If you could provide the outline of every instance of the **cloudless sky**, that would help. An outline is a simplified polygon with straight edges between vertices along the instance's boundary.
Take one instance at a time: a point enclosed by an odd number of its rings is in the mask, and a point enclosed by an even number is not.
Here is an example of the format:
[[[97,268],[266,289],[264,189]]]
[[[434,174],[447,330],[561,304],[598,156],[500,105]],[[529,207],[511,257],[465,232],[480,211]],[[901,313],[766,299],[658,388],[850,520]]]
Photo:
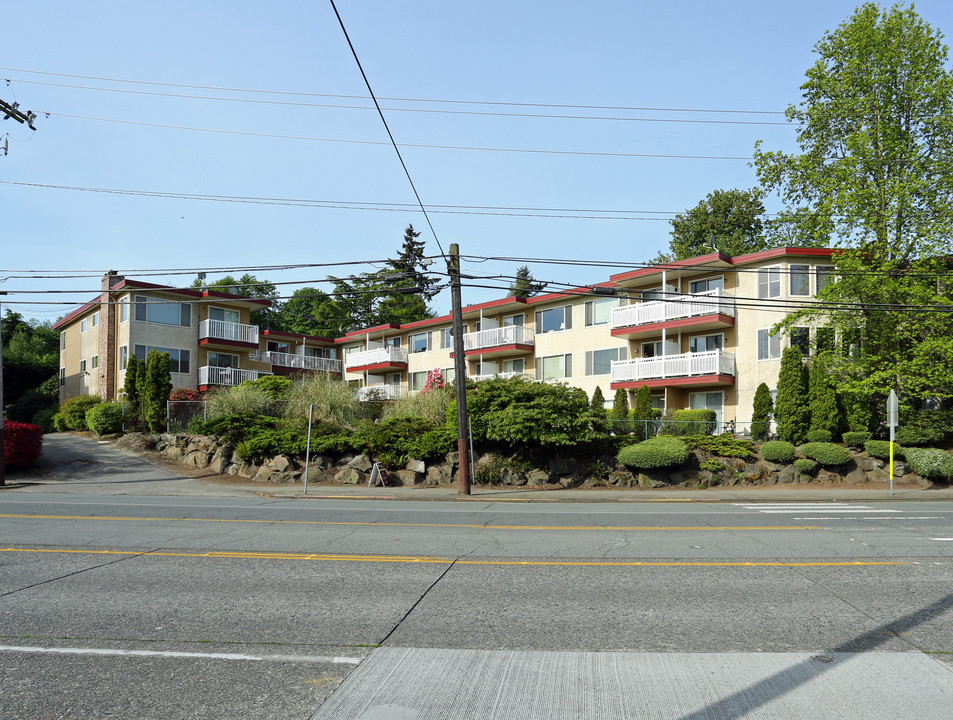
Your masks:
[[[320,263],[356,263],[303,269],[251,271],[289,294],[305,283],[330,291],[324,277],[375,270],[364,262],[394,257],[409,222],[420,232],[430,256],[456,242],[464,256],[528,258],[521,261],[463,261],[464,274],[502,278],[470,280],[462,293],[465,305],[502,296],[518,266],[527,263],[536,278],[560,286],[601,282],[625,263],[647,262],[668,246],[671,217],[692,207],[714,189],[753,187],[756,174],[744,158],[750,158],[757,139],[768,149],[795,150],[794,131],[780,112],[796,101],[817,40],[851,16],[858,4],[839,0],[683,2],[485,0],[479,3],[338,0],[339,11],[437,234],[433,236],[373,105],[329,1],[254,3],[245,0],[153,3],[90,0],[84,3],[36,0],[5,5],[0,98],[38,114],[35,132],[8,119],[0,123],[10,154],[0,158],[0,289],[10,293],[3,304],[31,318],[54,319],[94,293],[108,268],[158,283],[189,285],[195,275],[146,275],[147,271]],[[953,33],[953,4],[947,0],[916,3],[916,11],[937,30]],[[528,257],[607,262],[604,268],[538,263]],[[67,271],[91,273],[87,278],[20,278]],[[26,295],[27,290],[71,290],[76,296]],[[433,303],[440,314],[450,311],[448,291]],[[227,198],[238,201],[186,199],[182,195]]]

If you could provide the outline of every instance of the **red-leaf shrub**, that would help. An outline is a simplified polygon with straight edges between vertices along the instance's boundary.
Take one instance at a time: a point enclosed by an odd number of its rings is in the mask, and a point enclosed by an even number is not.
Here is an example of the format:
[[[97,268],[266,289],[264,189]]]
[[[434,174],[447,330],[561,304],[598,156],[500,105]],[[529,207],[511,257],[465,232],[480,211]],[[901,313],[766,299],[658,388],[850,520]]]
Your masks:
[[[27,465],[40,456],[42,449],[42,428],[35,425],[10,421],[4,421],[4,465]]]
[[[199,401],[204,399],[203,393],[196,389],[184,388],[174,388],[170,394],[169,400],[174,402],[185,401]]]

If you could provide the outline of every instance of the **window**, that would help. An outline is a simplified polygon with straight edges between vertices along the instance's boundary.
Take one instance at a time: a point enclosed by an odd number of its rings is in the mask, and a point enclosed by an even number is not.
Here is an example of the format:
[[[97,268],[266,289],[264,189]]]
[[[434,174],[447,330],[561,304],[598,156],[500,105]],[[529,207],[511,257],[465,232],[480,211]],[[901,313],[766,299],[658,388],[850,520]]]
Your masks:
[[[515,358],[517,359],[504,360],[502,364],[502,373],[521,373],[525,372],[525,358]]]
[[[455,377],[455,370],[454,366],[449,368],[444,368],[442,372],[443,374],[445,384],[453,384]]]
[[[135,320],[141,321],[186,327],[191,326],[191,305],[142,296],[135,296]]]
[[[441,338],[441,345],[442,349],[448,349],[453,350],[454,345],[453,334],[453,328],[452,326],[439,331]],[[463,333],[467,333],[467,327],[465,323],[463,326]]]
[[[781,279],[779,267],[758,270],[758,298],[766,298],[779,297],[781,294]]]
[[[122,323],[126,322],[128,319],[128,310],[129,300],[128,296],[125,296],[119,300],[119,322]]]
[[[432,332],[426,332],[408,336],[408,351],[411,353],[425,352],[432,349]]]
[[[656,342],[642,343],[642,357],[647,358],[661,356],[662,354],[662,344],[661,340]]]
[[[268,341],[266,347],[267,351],[272,352],[287,353],[291,352],[290,344],[286,342]]]
[[[91,322],[90,327],[97,327],[99,324],[99,312],[95,312],[92,316],[91,318]]]
[[[215,307],[209,307],[209,320],[215,320],[239,324],[240,320],[240,314],[238,310]]]
[[[66,383],[65,382],[66,377],[65,372],[66,374],[66,369],[62,367],[59,370],[59,387],[64,387]]]
[[[83,318],[81,321],[80,325],[80,329],[81,333],[85,333],[87,330],[87,319]]]
[[[239,368],[238,356],[230,354],[215,352],[209,352],[207,358],[208,365],[212,367]],[[137,356],[138,354],[138,348],[142,346],[137,346]]]
[[[60,352],[61,352],[65,351],[66,347],[66,333],[61,331],[60,336]]]
[[[585,302],[585,326],[592,326],[608,324],[610,320],[612,308],[619,306],[619,302],[618,298],[600,298]]]
[[[123,345],[118,348],[119,364],[119,370],[125,370],[127,366],[128,362],[128,345]]]
[[[781,354],[781,338],[780,334],[771,335],[767,329],[758,330],[758,339],[757,360],[778,359]]]
[[[806,327],[794,327],[791,332],[791,346],[800,348],[802,355],[808,356],[810,349],[810,330]]]
[[[515,315],[508,316],[503,318],[503,326],[524,326],[524,314],[520,313]]]
[[[810,266],[806,265],[790,265],[790,294],[797,296],[806,296],[810,295]]]
[[[713,334],[715,335],[699,336],[693,337],[689,339],[689,352],[694,353],[713,351],[723,349],[723,334]]]
[[[90,368],[93,369],[97,369],[99,364],[98,359],[98,355],[95,355],[91,357],[90,362]]]
[[[562,306],[535,312],[536,334],[572,329],[572,306]]]
[[[428,372],[426,371],[409,373],[408,378],[409,390],[412,392],[418,392],[422,390],[426,383]]]
[[[600,375],[608,375],[611,371],[611,363],[615,361],[626,359],[626,348],[611,348],[602,350],[588,351],[585,354],[585,376]]]
[[[81,359],[80,364],[80,373],[85,373],[87,369],[87,360],[85,359]]]
[[[572,354],[567,354],[536,358],[535,367],[536,380],[545,380],[572,377]]]
[[[161,353],[168,353],[170,360],[170,372],[175,373],[190,373],[190,351],[177,349],[139,345],[134,345],[134,354],[136,358],[143,362],[147,361],[148,355],[151,351],[155,350]],[[235,365],[217,365],[220,367],[237,367],[237,356],[226,356],[235,358]],[[216,353],[209,352],[209,365],[214,365],[211,359]]]
[[[701,280],[690,282],[690,290],[691,294],[698,294],[708,292],[714,290],[724,290],[724,277],[714,277]]]
[[[816,266],[816,292],[819,293],[834,279],[834,266]]]
[[[723,392],[720,391],[716,392],[712,392],[690,393],[689,400],[690,409],[710,409],[716,411],[716,427],[721,424],[723,412],[724,396]]]

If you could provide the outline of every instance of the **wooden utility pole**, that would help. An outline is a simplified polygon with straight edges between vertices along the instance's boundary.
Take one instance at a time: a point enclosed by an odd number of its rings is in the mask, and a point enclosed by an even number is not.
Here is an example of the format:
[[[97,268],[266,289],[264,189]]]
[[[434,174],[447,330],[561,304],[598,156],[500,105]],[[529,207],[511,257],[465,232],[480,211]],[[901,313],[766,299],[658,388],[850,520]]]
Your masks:
[[[456,394],[457,416],[457,442],[459,461],[458,494],[470,496],[470,461],[468,439],[468,418],[466,394],[466,361],[464,353],[463,326],[461,298],[459,245],[451,244],[449,250],[448,271],[451,287],[454,364],[455,371],[454,384]]]
[[[2,349],[2,335],[0,335],[0,486],[5,485],[5,466],[6,462],[5,449],[5,441],[4,430],[5,416],[3,394],[3,372]],[[6,295],[4,291],[0,291],[0,296]],[[0,318],[2,318],[2,309],[0,309]]]

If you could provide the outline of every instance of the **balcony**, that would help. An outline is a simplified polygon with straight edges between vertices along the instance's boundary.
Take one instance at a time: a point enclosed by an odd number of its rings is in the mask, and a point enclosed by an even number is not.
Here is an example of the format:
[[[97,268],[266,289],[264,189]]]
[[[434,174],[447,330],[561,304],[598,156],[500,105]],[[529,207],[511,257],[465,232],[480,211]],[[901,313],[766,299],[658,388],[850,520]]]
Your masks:
[[[400,399],[403,395],[403,391],[402,387],[398,385],[381,384],[358,388],[356,394],[357,399],[360,401],[375,400],[379,401]]]
[[[298,371],[315,372],[325,372],[338,374],[342,373],[343,365],[341,360],[320,357],[304,356],[295,354],[271,351],[249,355],[251,360],[271,364],[276,372],[294,372]]]
[[[735,372],[734,361],[734,354],[717,350],[705,352],[670,355],[613,362],[611,368],[611,388],[636,388],[644,384],[650,387],[722,385],[733,385]]]
[[[638,303],[614,308],[611,314],[610,327],[612,336],[636,337],[656,335],[663,329],[674,329],[689,328],[693,331],[729,327],[734,325],[735,305],[735,297],[719,289],[702,293],[681,295],[673,299]]]
[[[254,325],[249,325],[218,320],[202,320],[199,326],[199,345],[213,345],[253,349],[257,349],[259,345],[259,328]]]
[[[203,366],[199,369],[199,389],[204,389],[211,386],[236,386],[248,380],[255,380],[270,373],[253,370],[210,366]]]
[[[408,354],[406,350],[389,346],[371,350],[348,354],[345,358],[344,363],[346,372],[359,372],[385,370],[403,370],[407,368]]]
[[[506,325],[501,327],[483,330],[464,335],[464,355],[482,355],[486,356],[522,353],[532,353],[534,348],[534,329],[516,325]]]

